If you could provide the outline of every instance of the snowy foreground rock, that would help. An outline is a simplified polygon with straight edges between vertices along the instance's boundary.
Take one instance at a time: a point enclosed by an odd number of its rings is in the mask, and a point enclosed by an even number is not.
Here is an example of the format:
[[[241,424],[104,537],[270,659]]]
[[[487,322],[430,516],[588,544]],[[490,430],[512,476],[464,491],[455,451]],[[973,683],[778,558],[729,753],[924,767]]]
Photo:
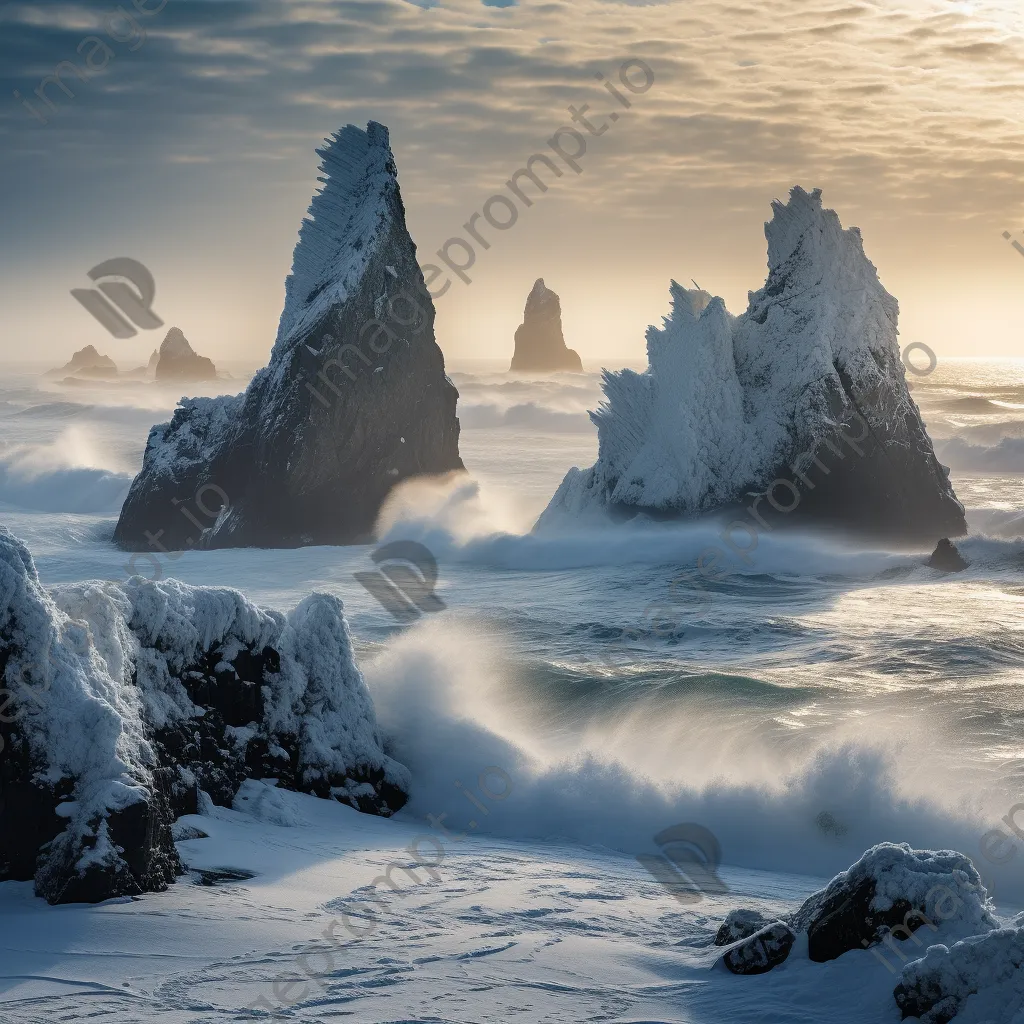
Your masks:
[[[999,929],[977,869],[965,855],[950,851],[915,851],[905,844],[883,843],[870,850],[785,919],[773,921],[750,909],[733,910],[719,929],[713,944],[723,948],[723,964],[735,974],[762,974],[785,962],[800,935],[806,935],[808,959],[815,962],[828,962],[854,950],[873,950],[891,971],[891,963],[905,963],[893,996],[904,1017],[918,1018],[925,1024],[981,1024],[986,1021],[1010,1021],[1014,1012],[1024,1012],[1024,928]],[[917,933],[937,932],[941,925],[967,937],[949,947],[920,940]],[[912,939],[918,959],[909,959],[894,943]],[[894,952],[891,962],[882,957],[879,946]]]
[[[509,371],[546,372],[562,371],[582,372],[582,362],[577,352],[567,347],[564,340],[559,295],[545,286],[544,279],[538,279],[528,297],[524,312],[524,320],[515,333],[515,348]]]
[[[591,415],[599,434],[599,457],[594,467],[570,470],[537,525],[556,526],[584,514],[605,511],[624,518],[643,512],[656,517],[691,517],[714,512],[729,513],[750,531],[799,520],[833,524],[880,536],[930,542],[967,533],[964,515],[908,391],[898,340],[896,300],[886,292],[865,253],[858,228],[844,230],[835,211],[823,209],[820,192],[793,188],[788,204],[773,202],[774,217],[766,226],[769,271],[765,287],[749,295],[748,310],[738,318],[729,314],[721,298],[671,282],[672,310],[662,329],[648,328],[648,369],[641,374],[628,369],[604,373],[605,402]]]
[[[903,1016],[918,1018],[922,1024],[947,1024],[950,1020],[962,1024],[984,1024],[988,1022],[1018,1022],[1024,1019],[1024,928],[1007,928],[961,940],[950,947],[936,945],[929,948],[923,958],[910,963],[904,968],[894,995]]]
[[[464,469],[458,450],[457,390],[445,375],[443,357],[434,337],[434,308],[407,227],[386,127],[370,122],[365,132],[351,125],[334,135],[320,150],[323,188],[314,197],[299,235],[276,340],[268,366],[258,372],[242,396],[182,399],[170,422],[151,429],[142,469],[132,486],[116,528],[115,542],[135,551],[183,550],[192,547],[285,547],[369,540],[380,507],[393,486],[407,477]]]
[[[26,546],[0,527],[0,671],[4,685],[0,717],[0,879],[35,880],[36,892],[52,903],[90,902],[167,887],[181,870],[170,832],[175,817],[196,812],[207,799],[229,807],[247,779],[274,778],[280,786],[339,800],[366,811],[388,816],[404,804],[409,782],[407,770],[384,754],[372,702],[354,659],[340,600],[315,593],[287,615],[260,609],[235,591],[132,578],[120,585],[101,581],[43,589]]]

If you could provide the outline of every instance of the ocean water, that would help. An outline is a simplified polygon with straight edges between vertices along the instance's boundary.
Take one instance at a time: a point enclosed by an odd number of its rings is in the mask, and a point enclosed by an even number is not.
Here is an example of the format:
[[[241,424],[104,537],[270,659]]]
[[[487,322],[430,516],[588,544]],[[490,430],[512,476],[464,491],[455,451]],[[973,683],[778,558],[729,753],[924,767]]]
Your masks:
[[[1013,905],[1024,904],[1024,848],[999,865],[981,855],[982,838],[1024,795],[1024,361],[945,360],[927,378],[913,378],[914,396],[968,515],[971,533],[960,545],[969,570],[946,576],[926,567],[927,551],[889,550],[822,533],[762,533],[748,561],[730,557],[723,579],[697,587],[693,570],[698,553],[721,540],[715,523],[585,526],[550,537],[529,530],[568,468],[592,463],[597,436],[586,415],[600,400],[599,373],[518,380],[484,363],[449,367],[460,392],[461,448],[469,476],[403,487],[382,514],[381,538],[421,541],[438,559],[444,611],[401,625],[360,586],[352,573],[372,568],[368,547],[170,553],[134,564],[142,574],[238,588],[260,603],[286,610],[315,588],[341,596],[392,753],[413,769],[414,794],[402,817],[414,820],[451,803],[452,783],[498,765],[515,780],[515,799],[473,827],[507,841],[542,841],[631,853],[650,848],[652,835],[676,822],[698,822],[718,836],[726,864],[746,869],[829,877],[881,840],[959,849],[973,857],[994,894]],[[152,384],[60,385],[14,367],[0,382],[0,520],[30,545],[44,583],[125,578],[132,569],[110,541],[120,504],[141,459],[148,429],[168,418],[179,394]]]

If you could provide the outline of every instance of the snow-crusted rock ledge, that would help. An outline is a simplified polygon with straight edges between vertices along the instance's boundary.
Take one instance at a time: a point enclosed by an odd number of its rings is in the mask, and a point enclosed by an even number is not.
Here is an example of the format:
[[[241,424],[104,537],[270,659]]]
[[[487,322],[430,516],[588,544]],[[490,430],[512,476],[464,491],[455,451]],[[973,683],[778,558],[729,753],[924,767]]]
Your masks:
[[[0,879],[35,880],[36,892],[52,903],[89,902],[166,888],[181,871],[170,828],[178,815],[197,812],[202,793],[228,807],[246,779],[274,778],[283,787],[344,801],[364,811],[388,816],[405,804],[409,772],[385,754],[371,699],[355,662],[340,600],[314,593],[287,615],[260,609],[236,591],[133,578],[122,584],[89,582],[43,589],[26,546],[0,526],[0,742]]]
[[[843,230],[836,212],[822,208],[821,192],[793,188],[788,204],[773,202],[774,217],[766,226],[769,272],[764,288],[750,293],[747,311],[732,317],[721,298],[671,282],[672,310],[662,329],[647,330],[648,370],[604,372],[605,401],[591,416],[599,431],[599,457],[592,468],[570,470],[536,526],[566,527],[582,515],[609,513],[620,519],[644,513],[660,518],[726,513],[751,532],[797,521],[830,524],[869,534],[934,545],[939,538],[966,534],[965,517],[907,388],[897,331],[898,303],[881,285],[856,228]]]

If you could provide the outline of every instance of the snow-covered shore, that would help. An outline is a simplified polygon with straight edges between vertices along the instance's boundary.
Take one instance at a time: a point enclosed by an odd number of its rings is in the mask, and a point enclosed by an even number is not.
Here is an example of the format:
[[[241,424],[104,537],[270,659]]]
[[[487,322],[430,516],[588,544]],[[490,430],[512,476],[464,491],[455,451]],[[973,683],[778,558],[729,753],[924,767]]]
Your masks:
[[[704,949],[730,908],[755,905],[769,916],[787,911],[825,883],[821,878],[722,868],[729,892],[683,908],[629,857],[599,848],[469,838],[446,844],[438,879],[414,884],[401,874],[373,933],[358,939],[331,925],[341,910],[372,894],[372,882],[424,831],[421,823],[372,817],[304,794],[280,794],[296,823],[288,828],[224,807],[182,820],[209,835],[177,844],[193,870],[254,872],[254,877],[210,886],[180,883],[166,892],[92,907],[47,907],[24,882],[0,886],[0,917],[5,923],[0,966],[0,1017],[25,1023],[90,1015],[117,1024],[143,1019],[168,1024],[271,1018],[271,1012],[301,1021],[427,1021],[694,1022],[896,1024],[901,1018],[892,995],[897,977],[868,952],[853,951],[827,964],[812,963],[800,947],[771,974],[747,979],[707,965]],[[909,958],[922,955],[914,940],[893,943]],[[927,943],[951,940],[942,923]],[[464,801],[453,785],[452,807]]]

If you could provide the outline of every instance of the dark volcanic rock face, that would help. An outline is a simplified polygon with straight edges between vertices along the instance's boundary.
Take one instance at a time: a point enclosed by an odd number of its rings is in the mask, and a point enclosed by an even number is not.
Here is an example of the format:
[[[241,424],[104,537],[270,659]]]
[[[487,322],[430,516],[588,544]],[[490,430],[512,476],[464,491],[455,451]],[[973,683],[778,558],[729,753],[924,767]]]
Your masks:
[[[560,370],[582,372],[581,359],[575,351],[566,347],[563,337],[559,296],[545,286],[543,279],[538,279],[528,297],[524,313],[524,321],[515,334],[515,348],[510,371],[551,372]]]
[[[179,328],[171,328],[161,344],[153,370],[156,381],[179,381],[188,382],[217,380],[216,367],[210,359],[197,355]]]
[[[945,572],[957,572],[965,570],[968,565],[955,545],[947,538],[941,538],[928,561],[929,567]]]
[[[939,538],[966,534],[965,514],[935,453],[905,379],[897,330],[898,303],[881,285],[857,229],[843,230],[835,211],[822,209],[820,193],[794,188],[788,204],[774,203],[774,218],[767,226],[769,272],[765,287],[750,294],[747,312],[731,317],[721,299],[671,283],[672,311],[662,328],[648,329],[648,371],[605,372],[606,402],[592,415],[599,432],[599,459],[592,468],[571,470],[537,525],[553,525],[591,511],[606,511],[623,518],[642,512],[658,518],[727,514],[750,532],[786,524],[826,524],[877,537],[933,545]]]
[[[131,579],[123,584],[88,583],[43,589],[26,547],[0,527],[0,755],[0,879],[35,880],[36,892],[52,903],[89,902],[166,888],[181,870],[170,827],[177,816],[199,810],[201,793],[228,807],[246,780],[276,778],[279,786],[341,801],[366,812],[388,816],[405,804],[409,773],[385,754],[370,697],[355,662],[339,600],[312,594],[287,616],[257,608],[234,591]]]
[[[458,451],[457,391],[445,375],[443,357],[434,339],[434,310],[408,231],[386,128],[371,121],[366,132],[348,125],[320,150],[325,181],[302,226],[286,288],[286,303],[269,365],[257,374],[244,394],[230,398],[182,400],[169,423],[151,430],[142,471],[132,485],[115,532],[115,542],[130,550],[247,546],[279,547],[360,542],[369,539],[380,507],[394,485],[410,477],[464,469]],[[191,522],[178,506],[191,509]]]

